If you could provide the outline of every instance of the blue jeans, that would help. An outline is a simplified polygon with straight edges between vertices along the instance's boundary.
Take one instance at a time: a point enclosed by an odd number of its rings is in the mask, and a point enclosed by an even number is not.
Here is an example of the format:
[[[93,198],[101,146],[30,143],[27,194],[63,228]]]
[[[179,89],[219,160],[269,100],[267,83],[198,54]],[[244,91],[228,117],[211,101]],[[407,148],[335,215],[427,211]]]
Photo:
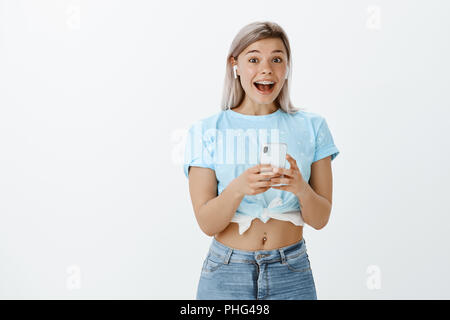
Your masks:
[[[203,300],[254,300],[265,299],[288,300],[317,300],[315,285],[304,239],[289,246],[271,250],[246,251],[234,249],[223,244],[213,237],[207,256],[204,261],[198,286],[196,299]]]

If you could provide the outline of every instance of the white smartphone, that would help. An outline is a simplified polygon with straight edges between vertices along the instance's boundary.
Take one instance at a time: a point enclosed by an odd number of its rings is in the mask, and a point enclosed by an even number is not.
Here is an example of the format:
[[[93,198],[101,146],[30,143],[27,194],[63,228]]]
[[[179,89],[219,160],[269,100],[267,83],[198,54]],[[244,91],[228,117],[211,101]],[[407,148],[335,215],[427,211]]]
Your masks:
[[[269,164],[275,167],[281,168],[285,168],[286,159],[287,151],[287,143],[262,143],[260,151],[260,156],[259,160],[260,164]],[[274,171],[265,169],[260,173],[263,175],[270,175]],[[276,186],[281,186],[286,184],[277,184]],[[281,174],[281,178],[285,177]]]

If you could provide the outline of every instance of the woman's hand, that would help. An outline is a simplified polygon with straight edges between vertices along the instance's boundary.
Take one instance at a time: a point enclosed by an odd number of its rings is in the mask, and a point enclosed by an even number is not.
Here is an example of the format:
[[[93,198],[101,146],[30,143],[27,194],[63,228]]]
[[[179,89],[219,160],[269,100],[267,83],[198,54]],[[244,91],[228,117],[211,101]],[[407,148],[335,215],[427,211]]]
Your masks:
[[[297,196],[301,195],[305,191],[308,184],[303,178],[299,169],[297,165],[296,160],[287,153],[286,158],[290,164],[290,169],[280,168],[275,168],[276,172],[280,174],[286,176],[283,178],[279,177],[275,177],[271,179],[271,184],[288,184],[285,186],[272,186],[272,188],[291,192]]]
[[[259,164],[245,170],[244,172],[232,181],[233,187],[236,192],[240,195],[254,195],[265,192],[270,188],[272,183],[270,178],[277,177],[281,177],[280,173],[274,173],[273,171],[274,167],[269,164]],[[261,169],[273,169],[265,174],[261,174]]]

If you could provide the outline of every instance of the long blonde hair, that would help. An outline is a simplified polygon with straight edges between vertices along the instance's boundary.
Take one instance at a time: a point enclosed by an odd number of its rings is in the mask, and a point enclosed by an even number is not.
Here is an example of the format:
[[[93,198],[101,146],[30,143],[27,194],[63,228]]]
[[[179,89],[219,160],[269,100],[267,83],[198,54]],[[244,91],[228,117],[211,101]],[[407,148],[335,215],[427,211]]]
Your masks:
[[[222,110],[227,110],[238,106],[243,100],[245,96],[245,92],[241,85],[239,78],[235,79],[232,68],[231,57],[237,58],[244,49],[253,43],[259,40],[269,38],[280,38],[283,42],[287,51],[287,63],[289,70],[288,79],[285,80],[283,87],[275,100],[275,104],[287,113],[294,113],[303,109],[294,107],[290,99],[289,90],[289,80],[291,76],[292,69],[291,52],[289,42],[287,35],[281,26],[273,22],[265,21],[261,22],[257,21],[244,26],[236,35],[232,42],[227,56],[226,69],[221,107]]]

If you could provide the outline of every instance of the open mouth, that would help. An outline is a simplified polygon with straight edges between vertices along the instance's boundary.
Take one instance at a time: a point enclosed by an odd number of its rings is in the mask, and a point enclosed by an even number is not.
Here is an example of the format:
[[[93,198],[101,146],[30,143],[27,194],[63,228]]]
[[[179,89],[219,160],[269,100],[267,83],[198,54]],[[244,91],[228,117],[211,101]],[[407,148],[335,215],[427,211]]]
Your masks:
[[[274,89],[275,83],[274,84],[270,84],[264,85],[266,84],[261,84],[254,82],[253,84],[259,93],[264,94],[268,94],[272,93],[273,89]]]

